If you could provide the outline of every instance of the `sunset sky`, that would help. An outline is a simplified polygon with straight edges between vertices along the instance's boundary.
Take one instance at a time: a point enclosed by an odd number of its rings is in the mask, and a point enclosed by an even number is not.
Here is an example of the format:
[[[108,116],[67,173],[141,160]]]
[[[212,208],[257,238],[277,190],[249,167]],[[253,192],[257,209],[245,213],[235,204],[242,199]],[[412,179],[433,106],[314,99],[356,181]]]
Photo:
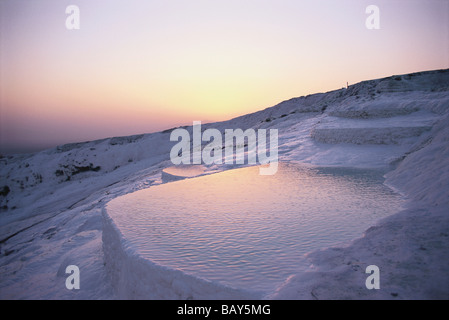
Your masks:
[[[157,131],[197,120],[208,121],[224,120],[266,108],[293,97],[339,89],[350,83],[393,75],[419,71],[449,68],[449,0],[181,0],[52,0],[0,0],[0,153],[36,150],[60,144]],[[366,29],[365,22],[369,15],[364,10],[372,3],[380,8],[380,30]],[[66,29],[66,7],[75,4],[80,10],[80,30]]]

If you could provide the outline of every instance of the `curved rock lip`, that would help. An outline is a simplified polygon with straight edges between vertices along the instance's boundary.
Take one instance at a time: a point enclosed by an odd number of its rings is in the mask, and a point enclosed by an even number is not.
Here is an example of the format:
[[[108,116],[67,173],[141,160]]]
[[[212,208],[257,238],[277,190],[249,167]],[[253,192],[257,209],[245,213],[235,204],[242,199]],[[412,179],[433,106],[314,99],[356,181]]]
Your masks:
[[[199,176],[205,174],[206,168],[202,165],[178,165],[176,166],[169,167],[162,170],[162,180],[164,183],[167,182],[185,179],[186,178],[190,178]]]

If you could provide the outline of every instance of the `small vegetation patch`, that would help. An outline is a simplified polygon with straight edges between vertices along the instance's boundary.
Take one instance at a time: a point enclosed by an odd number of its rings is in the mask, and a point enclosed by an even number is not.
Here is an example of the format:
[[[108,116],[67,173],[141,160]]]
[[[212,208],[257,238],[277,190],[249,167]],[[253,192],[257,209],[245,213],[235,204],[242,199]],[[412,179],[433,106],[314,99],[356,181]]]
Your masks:
[[[4,187],[0,188],[0,196],[6,197],[9,193],[10,192],[10,188],[7,186],[2,186]]]

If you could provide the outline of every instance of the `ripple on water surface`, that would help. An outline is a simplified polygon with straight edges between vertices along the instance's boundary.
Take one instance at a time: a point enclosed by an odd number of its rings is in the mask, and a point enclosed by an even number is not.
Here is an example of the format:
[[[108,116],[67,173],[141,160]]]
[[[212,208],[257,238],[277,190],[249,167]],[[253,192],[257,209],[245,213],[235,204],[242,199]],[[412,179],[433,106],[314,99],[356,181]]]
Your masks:
[[[141,255],[159,264],[182,270],[187,273],[234,287],[266,292],[273,290],[290,275],[298,272],[304,265],[303,255],[313,250],[327,247],[362,236],[363,232],[381,218],[401,210],[403,199],[383,184],[383,172],[372,170],[329,168],[310,168],[291,163],[280,163],[278,172],[271,176],[259,175],[259,167],[247,167],[156,186],[117,198],[108,204],[108,212],[127,239]]]

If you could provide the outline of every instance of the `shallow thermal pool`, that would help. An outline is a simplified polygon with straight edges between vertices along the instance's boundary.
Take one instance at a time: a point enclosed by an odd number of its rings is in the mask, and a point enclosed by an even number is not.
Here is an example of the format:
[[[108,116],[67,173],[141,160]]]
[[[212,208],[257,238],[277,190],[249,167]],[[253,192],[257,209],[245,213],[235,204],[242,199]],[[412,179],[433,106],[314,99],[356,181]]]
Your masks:
[[[290,275],[299,272],[304,266],[303,255],[310,251],[335,245],[362,236],[363,232],[381,218],[400,210],[404,199],[383,184],[383,172],[366,170],[333,168],[310,168],[294,164],[280,163],[278,172],[271,176],[259,175],[259,167],[247,167],[156,186],[117,198],[108,205],[107,210],[125,237],[141,255],[161,265],[181,270],[187,273],[234,287],[261,292],[271,292]]]

